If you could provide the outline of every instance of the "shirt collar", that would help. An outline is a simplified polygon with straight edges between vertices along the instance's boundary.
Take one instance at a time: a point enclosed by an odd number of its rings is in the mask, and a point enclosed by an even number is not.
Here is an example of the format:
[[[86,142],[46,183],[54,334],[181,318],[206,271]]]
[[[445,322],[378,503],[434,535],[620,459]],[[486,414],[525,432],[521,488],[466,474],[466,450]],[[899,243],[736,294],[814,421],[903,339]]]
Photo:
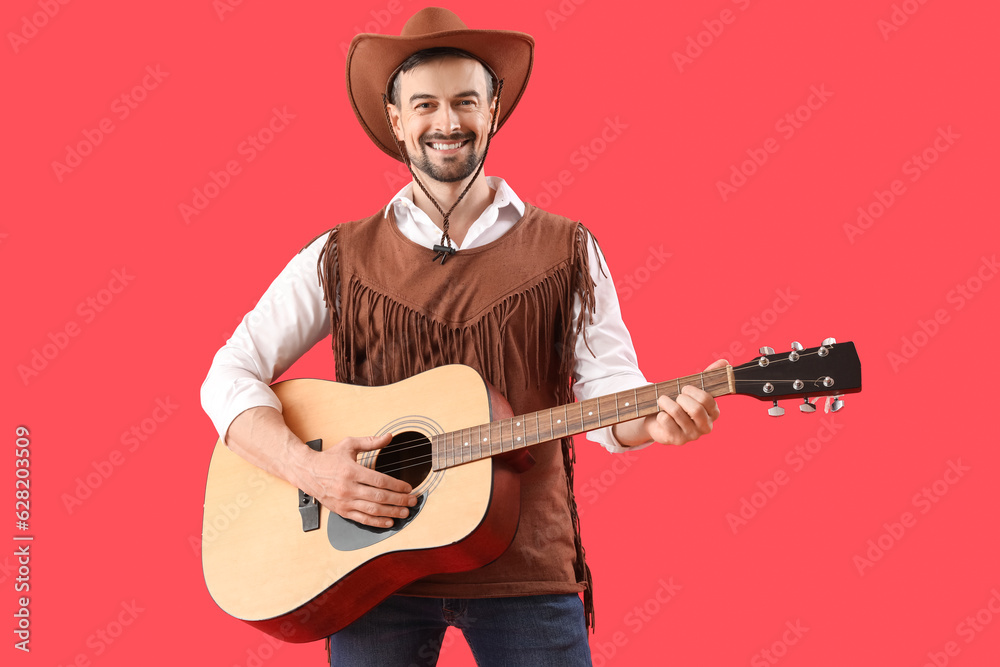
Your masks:
[[[487,208],[481,217],[489,215],[495,220],[498,211],[507,206],[513,206],[519,219],[524,213],[525,205],[504,179],[497,177],[486,177],[487,186],[496,191],[494,200]],[[414,204],[412,198],[414,183],[411,181],[395,194],[384,210],[384,215],[388,216],[390,207],[393,207],[398,217],[404,210],[417,220],[425,220],[432,225],[427,215]]]

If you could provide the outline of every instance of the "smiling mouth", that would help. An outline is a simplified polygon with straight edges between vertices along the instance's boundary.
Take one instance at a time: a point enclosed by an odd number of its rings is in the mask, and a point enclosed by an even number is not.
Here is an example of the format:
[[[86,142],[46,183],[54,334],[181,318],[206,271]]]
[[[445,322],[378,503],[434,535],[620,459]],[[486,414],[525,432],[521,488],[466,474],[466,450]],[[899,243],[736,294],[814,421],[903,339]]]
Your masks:
[[[456,150],[467,144],[470,140],[462,140],[464,141],[450,142],[429,142],[426,144],[435,150],[444,151]]]

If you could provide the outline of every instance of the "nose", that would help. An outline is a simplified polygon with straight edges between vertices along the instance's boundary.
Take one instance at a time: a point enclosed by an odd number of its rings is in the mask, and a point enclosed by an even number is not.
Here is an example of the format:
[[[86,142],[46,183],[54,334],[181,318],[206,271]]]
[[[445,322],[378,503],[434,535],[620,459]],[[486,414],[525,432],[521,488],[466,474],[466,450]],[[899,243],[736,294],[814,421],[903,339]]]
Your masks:
[[[435,118],[437,129],[446,134],[450,134],[459,130],[461,126],[458,111],[450,105],[442,105],[438,111]]]

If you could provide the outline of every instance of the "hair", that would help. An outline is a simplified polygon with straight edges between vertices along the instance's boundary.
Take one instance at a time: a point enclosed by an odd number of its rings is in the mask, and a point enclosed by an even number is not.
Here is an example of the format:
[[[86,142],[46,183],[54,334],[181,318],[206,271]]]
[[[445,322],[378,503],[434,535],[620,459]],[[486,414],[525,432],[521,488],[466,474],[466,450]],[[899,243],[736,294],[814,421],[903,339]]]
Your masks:
[[[400,75],[413,69],[420,65],[450,57],[456,57],[474,60],[482,65],[487,83],[487,101],[492,102],[495,89],[495,83],[493,75],[488,67],[482,60],[463,50],[451,47],[435,47],[416,52],[408,57],[395,71],[390,90],[390,101],[394,106],[398,106],[401,89]]]

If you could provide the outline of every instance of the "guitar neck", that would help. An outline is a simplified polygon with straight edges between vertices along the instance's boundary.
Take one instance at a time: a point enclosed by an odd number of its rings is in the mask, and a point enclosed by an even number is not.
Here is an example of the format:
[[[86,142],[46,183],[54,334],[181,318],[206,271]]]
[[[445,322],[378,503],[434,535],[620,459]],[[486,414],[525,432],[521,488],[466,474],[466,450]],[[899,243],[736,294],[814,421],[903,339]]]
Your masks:
[[[657,401],[660,396],[677,397],[685,384],[699,387],[715,397],[736,393],[732,366],[721,368],[616,393],[441,434],[432,437],[433,469],[440,470],[487,458],[544,442],[570,436],[653,414],[658,411]]]

